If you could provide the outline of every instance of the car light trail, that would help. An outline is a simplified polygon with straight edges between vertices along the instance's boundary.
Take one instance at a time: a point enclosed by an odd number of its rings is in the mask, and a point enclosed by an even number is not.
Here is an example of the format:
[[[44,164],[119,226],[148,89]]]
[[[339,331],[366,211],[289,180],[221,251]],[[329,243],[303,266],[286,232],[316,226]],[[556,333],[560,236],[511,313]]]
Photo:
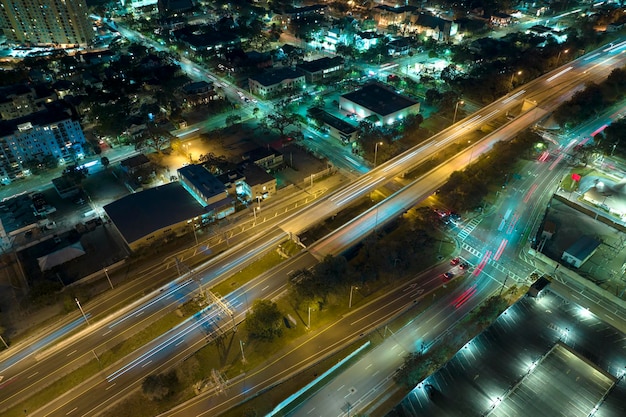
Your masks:
[[[526,90],[520,90],[520,91],[501,101],[501,103],[506,104],[515,99],[526,92]]]
[[[112,323],[109,327],[111,329],[119,324],[143,311],[156,303],[168,298],[176,292],[193,282],[192,279],[184,282],[179,286],[173,288],[153,299],[139,308],[133,311],[116,321]]]
[[[477,287],[475,283],[474,285],[463,292],[460,296],[455,299],[453,303],[454,307],[458,309],[460,307],[464,304],[469,300],[471,296],[475,294],[477,290]]]
[[[184,132],[180,133],[176,135],[179,138],[188,135],[195,132],[199,130],[199,128],[194,128],[194,129]]]
[[[338,206],[340,206],[349,201],[355,198],[355,196],[354,195],[350,195],[339,201],[337,201],[334,203]],[[386,180],[386,178],[382,177],[372,183],[371,186],[374,186],[379,183]]]
[[[515,228],[520,216],[519,214],[516,214],[513,218],[506,232],[506,234],[511,234],[514,229]]]
[[[571,66],[567,68],[552,76],[545,81],[550,82],[557,78],[573,69],[573,67]]]
[[[493,259],[494,261],[498,261],[507,244],[508,244],[508,240],[507,239],[503,239],[498,249],[494,255]]]
[[[371,175],[363,176],[360,180],[353,184],[347,187],[346,188],[329,199],[330,201],[334,201],[338,199],[343,197],[344,195],[353,193],[358,188],[362,187],[362,183],[366,182],[372,178]]]
[[[4,372],[13,366],[54,341],[65,334],[84,323],[84,318],[81,317],[34,343],[30,345],[25,349],[13,355],[5,361],[1,363],[2,367],[3,367],[0,372]],[[89,313],[86,317],[90,317]]]
[[[604,129],[608,127],[608,124],[604,124],[604,125],[597,129],[596,131],[592,132],[590,136],[593,137],[594,137],[598,134],[602,132]]]
[[[207,315],[200,320],[183,329],[180,332],[176,333],[133,360],[118,370],[106,377],[107,381],[111,382],[141,363],[147,360],[151,356],[178,342],[178,341],[205,324],[209,321],[213,319],[213,315]],[[205,308],[172,329],[172,331],[178,331],[179,328],[188,324],[191,320],[195,319],[210,309],[214,305],[210,305]]]
[[[626,41],[623,41],[615,45],[613,45],[603,50],[603,52],[613,52],[616,50],[621,48],[622,47],[626,46]]]
[[[432,142],[425,145],[414,151],[413,151],[394,162],[390,164],[382,170],[384,171],[382,172],[387,172],[393,168],[403,163],[409,159],[413,157],[420,152],[433,145],[433,143]]]
[[[533,184],[530,189],[525,196],[523,200],[526,203],[528,203],[534,192],[537,188],[538,187],[537,184]]]
[[[551,154],[547,151],[543,151],[539,157],[538,160],[540,162],[546,162],[546,161],[550,155]]]
[[[478,277],[482,271],[484,267],[489,260],[492,254],[492,251],[487,251],[480,262],[476,267],[472,274],[473,276]]]

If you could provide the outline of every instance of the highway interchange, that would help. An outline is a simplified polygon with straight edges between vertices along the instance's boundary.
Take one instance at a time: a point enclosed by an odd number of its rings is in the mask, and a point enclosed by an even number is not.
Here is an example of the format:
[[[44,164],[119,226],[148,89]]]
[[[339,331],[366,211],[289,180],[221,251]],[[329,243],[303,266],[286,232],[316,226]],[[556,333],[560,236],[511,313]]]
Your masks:
[[[538,120],[590,80],[599,80],[607,76],[612,68],[623,65],[621,50],[594,52],[543,78],[532,82],[505,98],[468,117],[435,137],[417,149],[409,151],[378,167],[340,191],[332,193],[298,213],[282,220],[281,228],[269,233],[260,233],[216,261],[211,261],[201,277],[204,287],[213,279],[240,265],[240,259],[249,253],[258,254],[285,238],[288,233],[300,233],[322,218],[327,217],[396,176],[411,170],[415,165],[445,146],[461,138],[465,132],[479,127],[517,105],[524,99],[534,101],[539,105],[482,142],[461,154],[443,166],[431,172],[311,248],[311,252],[319,257],[329,253],[339,253],[371,231],[373,227],[397,216],[431,193],[455,170],[464,167],[470,160],[489,149],[490,142],[505,139]],[[127,366],[162,342],[163,338],[137,351],[102,380],[92,385],[87,384],[33,415],[91,415],[107,406],[109,399],[121,396],[146,375],[173,363],[195,349],[197,344],[203,343],[204,333],[191,331],[193,324],[187,323],[176,331],[186,333],[183,342],[170,344],[148,359],[141,359],[141,367]],[[114,325],[119,328],[114,333],[122,333],[126,327],[132,327],[137,314],[130,307],[125,311],[113,314],[108,318],[92,324],[87,331],[40,357],[35,364],[26,359],[7,370],[2,362],[4,377],[14,380],[12,384],[4,386],[3,390],[11,388],[16,393],[40,389],[47,381],[34,375],[54,375],[56,369],[51,358],[64,362],[79,351],[90,355],[90,346],[111,347],[115,341],[104,328]],[[138,302],[136,307],[142,310],[141,316],[158,315],[164,307],[170,308],[190,291],[195,290],[190,280],[182,279],[174,284],[156,292],[154,300]],[[281,291],[285,283],[285,275],[283,270],[275,279],[266,281],[274,288],[263,287],[265,292],[247,293],[249,301],[256,296],[268,298]],[[246,308],[240,294],[229,294],[225,299],[237,318],[242,318]],[[468,301],[468,306],[485,297],[500,285],[489,278],[487,283],[476,291]],[[307,255],[296,258],[296,267],[315,264],[315,259]],[[501,256],[513,246],[502,246]],[[217,318],[209,312],[207,319],[209,323]],[[499,252],[499,246],[490,248],[492,254]],[[108,384],[106,389],[97,389],[101,383]],[[483,255],[486,266],[492,259]],[[491,272],[484,268],[485,277]],[[134,369],[132,373],[120,370]],[[123,322],[113,322],[123,317]],[[524,277],[526,270],[518,276]]]

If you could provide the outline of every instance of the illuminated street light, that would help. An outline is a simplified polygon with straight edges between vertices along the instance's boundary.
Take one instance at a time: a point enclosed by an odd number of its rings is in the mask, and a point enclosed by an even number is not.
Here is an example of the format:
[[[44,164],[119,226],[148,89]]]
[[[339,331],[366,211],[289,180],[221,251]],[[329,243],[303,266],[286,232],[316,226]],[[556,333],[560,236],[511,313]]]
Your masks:
[[[457,115],[457,113],[459,105],[464,105],[464,101],[462,100],[458,100],[455,106],[455,108],[454,115],[452,124],[455,124]]]
[[[353,290],[359,288],[356,286],[351,286],[350,291],[349,304],[349,308],[351,308],[352,304]]]
[[[560,60],[562,53],[567,54],[569,51],[569,49],[565,49],[565,50],[559,52],[558,56],[557,57],[557,67],[560,63]]]
[[[89,324],[89,322],[85,313],[78,299],[79,298],[75,298],[75,301],[87,324],[88,326]]]
[[[381,142],[377,142],[375,146],[374,164],[374,167],[378,166],[377,165],[377,158],[378,146],[384,144]]]
[[[513,84],[514,78],[516,75],[520,75],[524,72],[520,70],[521,71],[514,72],[511,77],[510,84],[514,85]]]
[[[113,288],[114,290],[114,287],[111,281],[108,273],[108,269],[106,268],[104,268],[104,272],[109,284],[112,290]]]

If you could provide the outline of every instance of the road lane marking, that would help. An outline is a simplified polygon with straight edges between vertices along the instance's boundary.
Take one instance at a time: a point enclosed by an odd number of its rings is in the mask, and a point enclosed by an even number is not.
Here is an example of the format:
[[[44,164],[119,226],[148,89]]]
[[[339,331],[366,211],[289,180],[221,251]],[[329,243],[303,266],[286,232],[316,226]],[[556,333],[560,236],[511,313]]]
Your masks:
[[[37,375],[39,373],[38,371],[36,372],[31,375],[27,377],[29,379]]]
[[[345,385],[343,385],[336,390],[339,391],[345,387]]]
[[[149,361],[142,365],[142,369],[143,368],[147,366],[151,363],[152,363],[152,360]]]
[[[116,383],[112,383],[104,390],[109,390],[111,388],[115,385],[116,385]]]
[[[372,366],[371,362],[365,369],[367,370],[368,369]]]
[[[103,337],[107,335],[113,331],[111,330],[108,331],[102,334]]]
[[[77,410],[77,407],[74,408],[66,413],[66,415],[68,415],[72,413]]]
[[[77,352],[77,350],[73,350],[73,351],[67,354],[66,356],[70,356],[75,353]]]
[[[309,414],[315,410],[315,407],[311,409],[306,413]]]
[[[269,288],[269,285],[265,286],[263,289],[262,287],[262,291],[264,291]]]

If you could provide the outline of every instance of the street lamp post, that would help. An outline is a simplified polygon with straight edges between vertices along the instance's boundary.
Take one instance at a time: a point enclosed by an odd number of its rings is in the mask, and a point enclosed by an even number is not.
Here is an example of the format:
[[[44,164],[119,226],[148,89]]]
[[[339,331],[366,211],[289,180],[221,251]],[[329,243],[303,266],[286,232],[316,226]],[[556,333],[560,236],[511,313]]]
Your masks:
[[[384,144],[381,142],[377,142],[375,145],[374,165],[375,168],[377,165],[377,158],[378,146]]]
[[[108,273],[108,269],[106,268],[104,268],[104,272],[109,284],[110,284],[111,289],[114,289],[113,285],[111,281]]]
[[[75,301],[86,322],[88,326],[89,324],[89,323],[86,315],[82,308],[82,307],[77,297],[76,299],[75,297]]]
[[[351,286],[350,290],[349,303],[349,309],[350,309],[352,305],[353,291],[354,289],[358,289],[359,288],[355,286]]]
[[[257,222],[257,218],[256,213],[257,207],[253,207],[254,221],[255,226]]]
[[[557,66],[561,65],[560,64],[560,60],[562,53],[567,54],[569,51],[569,49],[565,49],[565,50],[559,52],[558,56],[557,57]]]
[[[242,363],[246,364],[246,358],[245,358],[243,346],[245,344],[240,340],[239,339],[240,343],[240,348],[242,356]]]
[[[524,72],[520,70],[521,71],[514,72],[511,77],[510,83],[513,87],[513,82],[516,75],[520,75]]]
[[[455,124],[458,110],[459,105],[463,105],[464,103],[463,99],[456,102],[454,114],[453,119],[452,125],[453,124]]]

